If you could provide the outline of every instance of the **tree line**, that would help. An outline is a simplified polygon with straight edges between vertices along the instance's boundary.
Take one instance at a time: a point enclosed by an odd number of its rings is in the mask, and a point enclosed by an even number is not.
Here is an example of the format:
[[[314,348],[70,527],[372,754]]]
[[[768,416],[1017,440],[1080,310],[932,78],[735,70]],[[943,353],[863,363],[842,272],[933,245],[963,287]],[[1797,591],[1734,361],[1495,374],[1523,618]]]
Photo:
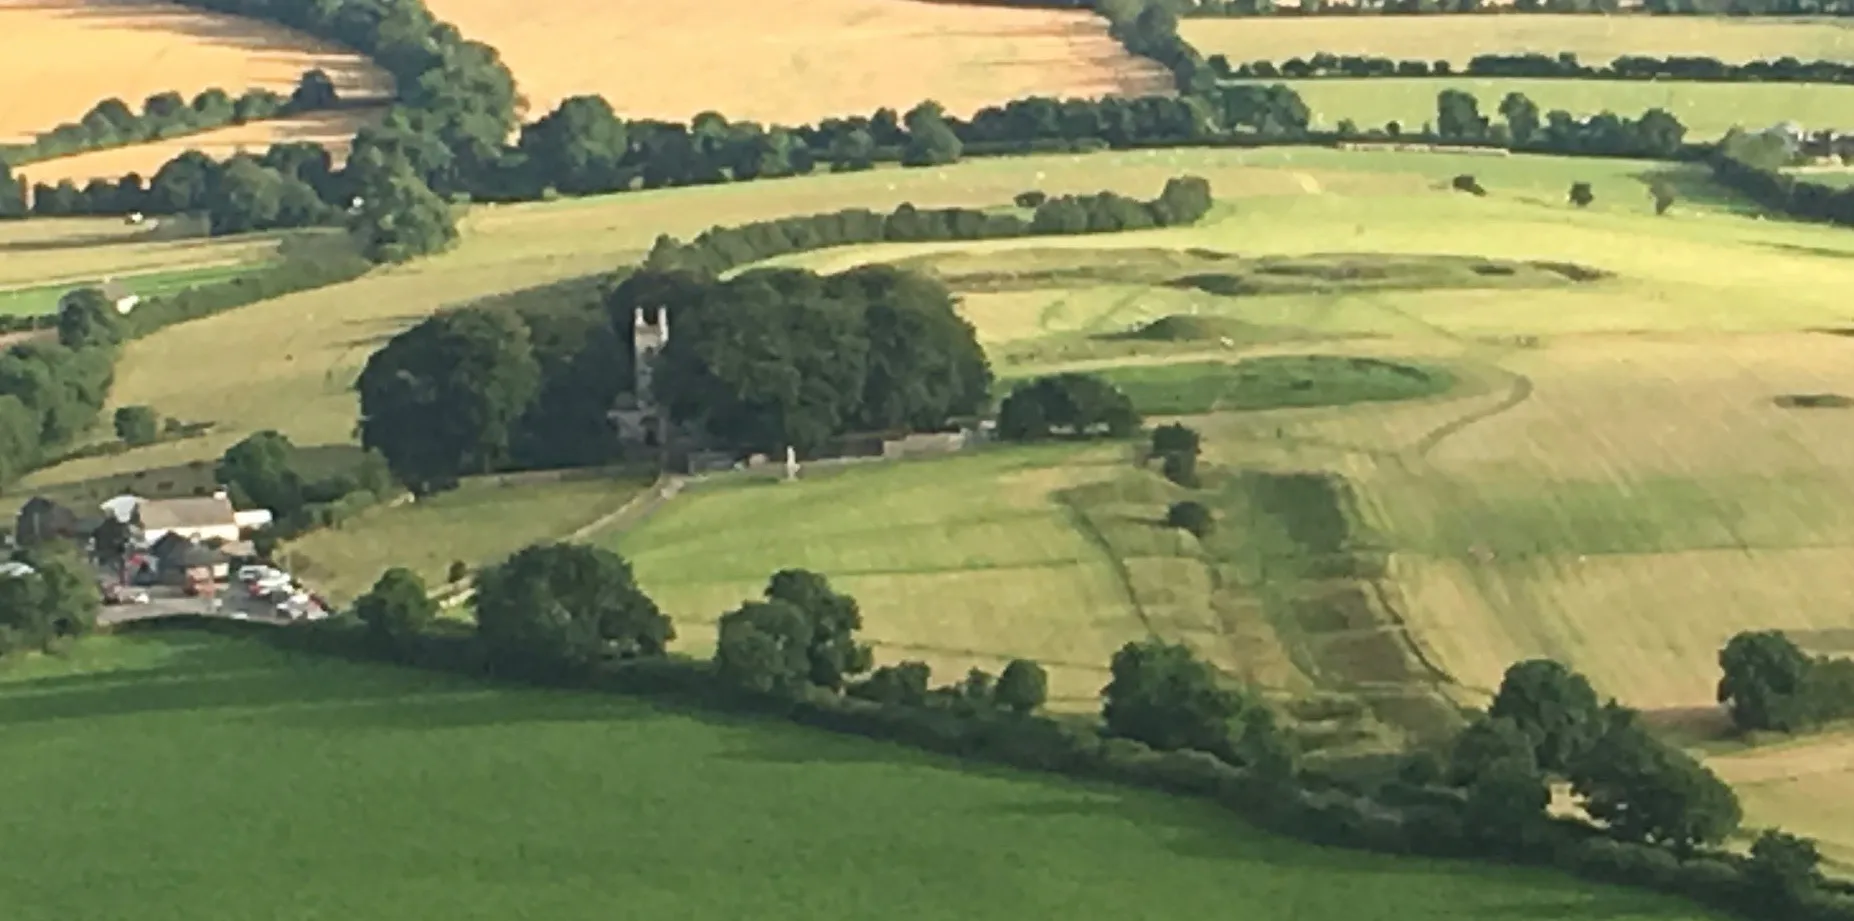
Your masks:
[[[1490,705],[1441,750],[1413,752],[1367,774],[1327,774],[1302,762],[1295,739],[1260,693],[1228,678],[1184,646],[1153,638],[1128,643],[1114,653],[1093,719],[1045,716],[1049,676],[1033,659],[1012,660],[996,673],[974,670],[936,687],[926,662],[875,664],[857,601],[813,571],[775,572],[761,593],[719,616],[716,651],[705,661],[670,654],[676,625],[639,584],[628,561],[608,550],[582,545],[534,545],[476,575],[473,629],[445,624],[415,573],[390,569],[349,612],[327,622],[269,634],[293,647],[527,682],[667,697],[710,707],[782,716],[805,725],[893,741],[966,758],[1151,788],[1209,800],[1256,824],[1315,843],[1401,854],[1476,858],[1555,867],[1586,878],[1645,886],[1763,921],[1843,921],[1854,916],[1854,897],[1823,878],[1814,842],[1776,830],[1765,831],[1742,857],[1718,847],[1743,821],[1734,792],[1702,764],[1652,733],[1636,711],[1599,697],[1586,678],[1552,660],[1520,661],[1507,670]],[[1552,782],[1567,781],[1588,821],[1548,812]]]
[[[1805,731],[1854,716],[1854,660],[1807,654],[1781,630],[1743,632],[1734,636],[1719,653],[1721,677],[1716,697],[1727,708],[1735,727],[1744,732],[1766,731],[1792,733]]]
[[[1551,55],[1536,53],[1476,55],[1458,70],[1449,60],[1394,59],[1382,56],[1319,54],[1277,62],[1260,60],[1233,65],[1225,55],[1212,55],[1207,62],[1218,78],[1253,80],[1340,78],[1474,77],[1727,82],[1854,83],[1854,65],[1832,60],[1802,61],[1792,57],[1733,63],[1706,56],[1619,56],[1605,65],[1584,64],[1574,52]]]
[[[18,147],[4,157],[13,166],[83,152],[174,138],[227,126],[339,107],[342,99],[327,72],[317,69],[304,72],[288,97],[263,88],[252,89],[235,98],[217,86],[203,90],[189,101],[178,92],[165,92],[146,97],[138,113],[119,98],[104,99],[75,122],[66,123],[37,136],[32,143]]]
[[[886,215],[867,209],[848,209],[838,212],[761,221],[733,227],[711,227],[686,244],[667,235],[659,236],[642,265],[649,270],[686,270],[716,273],[783,255],[837,246],[874,243],[998,239],[1035,235],[1122,231],[1193,224],[1207,213],[1213,201],[1210,184],[1198,176],[1169,179],[1157,199],[1141,201],[1109,191],[1083,196],[1050,196],[1036,189],[1018,195],[1016,205],[1028,214],[966,208],[921,209],[905,202]]]
[[[1510,92],[1501,100],[1497,113],[1503,121],[1496,123],[1480,111],[1477,97],[1462,90],[1448,89],[1438,94],[1436,119],[1432,127],[1435,137],[1458,143],[1488,143],[1513,150],[1671,159],[1683,154],[1686,127],[1665,109],[1652,108],[1635,120],[1605,112],[1580,120],[1561,109],[1542,113],[1537,104],[1522,93]]]
[[[1854,227],[1854,187],[1841,188],[1789,175],[1784,169],[1793,164],[1794,154],[1784,139],[1771,134],[1746,132],[1734,128],[1715,148],[1709,160],[1714,176],[1718,181],[1770,209],[1797,218]]]

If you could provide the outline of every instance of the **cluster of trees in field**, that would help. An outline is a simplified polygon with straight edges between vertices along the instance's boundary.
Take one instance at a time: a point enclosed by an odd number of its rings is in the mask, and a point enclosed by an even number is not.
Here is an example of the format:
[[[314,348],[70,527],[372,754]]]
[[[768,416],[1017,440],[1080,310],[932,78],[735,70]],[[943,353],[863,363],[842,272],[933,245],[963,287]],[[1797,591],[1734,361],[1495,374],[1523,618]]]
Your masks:
[[[397,336],[370,358],[359,379],[362,443],[381,452],[400,479],[420,490],[445,489],[459,477],[514,466],[557,466],[609,460],[618,440],[607,417],[620,393],[631,390],[634,319],[640,309],[652,321],[665,310],[675,332],[653,362],[654,391],[672,420],[706,432],[714,443],[743,451],[813,451],[845,432],[935,428],[984,409],[992,379],[972,326],[958,315],[950,291],[932,279],[883,265],[826,276],[802,270],[753,270],[726,281],[695,272],[642,270],[611,288],[598,308],[513,311],[472,307],[441,313]]]
[[[778,256],[836,246],[868,243],[998,239],[1024,236],[1137,230],[1191,224],[1205,216],[1214,201],[1209,183],[1200,177],[1169,179],[1158,198],[1144,202],[1109,191],[1083,196],[1050,196],[1034,189],[1017,195],[1016,205],[1030,214],[968,208],[921,209],[905,202],[887,215],[864,209],[783,218],[731,227],[713,227],[686,244],[666,235],[660,236],[642,265],[647,269],[722,273],[737,267]]]
[[[1219,78],[1253,80],[1336,78],[1396,78],[1429,77],[1534,78],[1716,82],[1854,83],[1854,65],[1830,60],[1802,61],[1792,57],[1732,63],[1705,56],[1621,56],[1604,65],[1584,64],[1573,52],[1554,55],[1536,53],[1475,55],[1459,70],[1448,60],[1395,59],[1377,56],[1320,54],[1278,62],[1261,60],[1232,65],[1225,55],[1211,55],[1208,63]]]
[[[1768,133],[1749,133],[1734,128],[1715,148],[1709,161],[1716,179],[1768,208],[1795,217],[1854,227],[1854,186],[1840,188],[1791,175],[1783,170],[1792,163],[1793,156],[1788,144],[1783,138]]]
[[[190,102],[177,92],[166,92],[147,97],[138,113],[118,98],[102,100],[76,122],[67,123],[38,136],[33,143],[14,150],[5,157],[14,165],[76,153],[167,139],[228,126],[338,107],[341,101],[333,81],[326,72],[318,69],[305,72],[289,97],[264,89],[252,89],[235,98],[216,86],[196,94]]]
[[[31,567],[31,572],[0,575],[0,656],[21,652],[51,650],[94,629],[96,615],[102,604],[99,586],[76,548],[62,542],[41,542],[15,550],[10,561]]]
[[[1000,404],[997,422],[997,436],[1005,441],[1032,442],[1058,437],[1080,439],[1101,437],[1126,438],[1138,430],[1142,420],[1128,396],[1097,375],[1067,372],[1035,378],[1016,384]]]
[[[274,520],[255,541],[260,556],[268,557],[276,541],[293,537],[316,528],[333,526],[399,492],[387,462],[376,452],[365,452],[360,462],[345,470],[326,474],[310,467],[287,436],[273,430],[256,432],[228,448],[215,465],[215,481],[227,488],[235,507],[269,509]]]
[[[1485,858],[1558,867],[1588,878],[1646,886],[1767,921],[1841,921],[1854,916],[1854,894],[1823,879],[1814,842],[1775,830],[1763,831],[1746,857],[1716,849],[1743,821],[1734,792],[1701,763],[1652,734],[1638,712],[1599,697],[1584,677],[1550,659],[1518,662],[1507,671],[1489,708],[1441,749],[1415,752],[1370,775],[1323,773],[1302,763],[1295,739],[1262,696],[1222,674],[1185,646],[1152,639],[1127,643],[1113,655],[1095,720],[1044,717],[1049,677],[1032,659],[1013,660],[996,674],[977,670],[936,688],[923,661],[874,664],[858,602],[817,573],[790,569],[772,575],[762,593],[721,616],[715,653],[706,661],[670,655],[676,625],[638,583],[628,562],[610,551],[582,545],[546,544],[528,548],[476,575],[473,630],[444,623],[416,574],[391,569],[357,602],[352,615],[281,634],[285,642],[308,648],[545,684],[667,696],[715,707],[781,715],[803,724],[901,742],[973,759],[1141,786],[1211,800],[1254,823],[1318,843],[1404,854]],[[1548,809],[1552,783],[1567,782],[1589,821],[1552,815]]]
[[[1719,702],[1726,705],[1735,726],[1742,731],[1800,732],[1854,716],[1854,660],[1806,654],[1781,630],[1743,632],[1733,637],[1719,653],[1722,675],[1717,694]]]

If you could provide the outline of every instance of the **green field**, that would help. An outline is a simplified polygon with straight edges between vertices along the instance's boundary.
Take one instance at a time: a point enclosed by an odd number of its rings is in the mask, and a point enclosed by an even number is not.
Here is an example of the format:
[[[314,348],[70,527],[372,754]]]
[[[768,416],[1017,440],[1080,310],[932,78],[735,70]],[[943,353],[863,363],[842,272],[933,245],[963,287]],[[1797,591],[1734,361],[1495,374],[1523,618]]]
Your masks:
[[[884,916],[900,905],[915,919],[1278,917],[1359,921],[1494,917],[1524,921],[1600,916],[1608,921],[1697,921],[1711,916],[1684,903],[1512,869],[1377,857],[1317,848],[1255,832],[1197,802],[1004,771],[976,770],[888,745],[781,725],[677,714],[624,698],[487,688],[438,675],[288,656],[242,640],[178,633],[90,640],[68,661],[23,662],[0,676],[0,777],[15,791],[0,859],[8,878],[7,918],[18,921],[127,917],[164,921],[342,918],[357,921],[460,921],[536,917],[559,921],[613,917],[792,920]]]
[[[880,260],[935,273],[953,287],[1004,378],[1088,368],[1121,378],[1151,408],[1199,413],[1210,477],[1200,493],[1237,537],[1196,543],[1156,525],[1182,491],[1131,465],[1131,448],[990,454],[890,468],[863,468],[790,486],[718,485],[689,492],[616,541],[673,611],[701,624],[754,593],[772,568],[800,564],[838,576],[863,603],[880,659],[924,658],[943,676],[1028,654],[1051,664],[1062,707],[1087,706],[1113,645],[1152,632],[1182,640],[1281,697],[1316,752],[1360,751],[1446,731],[1448,701],[1481,705],[1508,663],[1537,655],[1557,657],[1655,718],[1715,724],[1716,650],[1736,630],[1783,627],[1820,652],[1848,651],[1842,603],[1854,553],[1852,412],[1784,408],[1786,394],[1854,393],[1854,340],[1820,331],[1847,327],[1854,238],[1837,229],[1769,220],[1688,168],[1593,160],[1278,150],[1239,155],[1254,177],[1280,176],[1281,186],[1237,185],[1202,226],[1097,237],[846,247],[777,261],[831,271]],[[1454,389],[1396,401],[1220,412],[1231,372],[1254,360],[1303,361],[1360,358],[1446,372]],[[1809,822],[1794,796],[1750,797],[1752,825]],[[1668,217],[1655,218],[1645,190],[1669,182],[1681,198]],[[1846,790],[1854,775],[1833,760],[1809,790]],[[1489,192],[1483,199],[1447,190],[1448,177],[1472,173]],[[1572,181],[1591,182],[1597,202],[1579,210],[1563,200]],[[1267,265],[1295,265],[1296,284],[1277,287]],[[1178,284],[1181,278],[1222,273],[1237,282]],[[1309,517],[1332,526],[1302,534],[1293,522]],[[700,627],[687,631],[691,650],[711,641]],[[1808,745],[1782,757],[1819,764]]]
[[[1668,110],[1687,127],[1689,141],[1715,140],[1734,127],[1760,130],[1788,120],[1811,126],[1841,125],[1854,109],[1854,86],[1823,84],[1716,83],[1480,78],[1322,78],[1280,81],[1296,89],[1312,112],[1316,125],[1330,129],[1346,118],[1363,129],[1381,128],[1393,120],[1411,134],[1436,120],[1436,96],[1446,88],[1469,92],[1479,100],[1481,112],[1497,121],[1500,102],[1508,93],[1519,92],[1532,99],[1543,113],[1560,108],[1581,119],[1607,110],[1633,119],[1652,107]]]
[[[117,276],[116,280],[134,294],[144,299],[177,293],[193,287],[232,280],[263,269],[263,265],[240,263],[170,271]],[[76,287],[98,283],[98,278],[85,282],[0,290],[0,314],[36,316],[56,313],[60,299]]]
[[[624,506],[643,486],[638,480],[605,477],[567,482],[501,486],[494,482],[467,482],[463,487],[414,502],[373,510],[337,528],[317,530],[285,547],[284,562],[335,602],[343,605],[367,589],[384,569],[398,565],[414,570],[432,587],[445,583],[451,563],[461,561],[471,568],[494,562],[531,543],[564,538],[575,528],[591,524]]]
[[[1533,53],[1552,55],[1570,51],[1586,63],[1602,64],[1621,56],[1707,56],[1733,62],[1785,57],[1854,61],[1854,27],[1833,18],[1801,19],[1710,17],[1551,15],[1530,14],[1399,17],[1260,17],[1237,19],[1185,19],[1180,33],[1205,55],[1224,54],[1234,63],[1262,60],[1278,62],[1323,52],[1338,55],[1366,55],[1464,64],[1475,55]]]

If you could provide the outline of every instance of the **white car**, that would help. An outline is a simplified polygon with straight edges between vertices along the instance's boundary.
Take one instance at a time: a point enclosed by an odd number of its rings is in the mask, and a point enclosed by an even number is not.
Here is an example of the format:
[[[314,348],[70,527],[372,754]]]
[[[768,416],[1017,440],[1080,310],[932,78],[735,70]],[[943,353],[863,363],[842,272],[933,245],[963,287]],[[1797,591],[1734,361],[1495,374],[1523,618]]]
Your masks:
[[[237,576],[241,582],[251,582],[260,581],[278,574],[278,571],[271,567],[257,564],[242,566],[238,571]]]

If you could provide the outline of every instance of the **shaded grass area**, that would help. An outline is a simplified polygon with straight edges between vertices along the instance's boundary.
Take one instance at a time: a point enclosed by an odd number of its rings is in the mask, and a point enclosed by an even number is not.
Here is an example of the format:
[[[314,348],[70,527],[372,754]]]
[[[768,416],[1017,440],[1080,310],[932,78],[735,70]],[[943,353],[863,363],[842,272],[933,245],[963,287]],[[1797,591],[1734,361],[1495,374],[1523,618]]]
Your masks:
[[[1217,411],[1255,411],[1279,408],[1329,406],[1416,399],[1446,392],[1455,382],[1448,371],[1369,358],[1316,355],[1262,356],[1234,363],[1210,361],[1104,369],[1099,374],[1126,393],[1144,415],[1200,414]]]
[[[365,592],[385,569],[399,565],[414,570],[432,587],[445,582],[452,561],[461,561],[471,568],[496,562],[531,543],[566,537],[570,532],[622,507],[647,484],[639,479],[593,478],[564,482],[520,485],[472,484],[411,503],[373,510],[340,526],[314,532],[284,548],[285,563],[340,605]]]
[[[1256,916],[1371,921],[1464,917],[1541,921],[1582,916],[1618,921],[1699,921],[1701,911],[1647,894],[1580,885],[1547,873],[1346,853],[1267,836],[1194,802],[1001,770],[955,769],[953,760],[781,724],[672,712],[636,700],[579,693],[492,688],[441,675],[295,656],[243,639],[176,632],[86,640],[70,663],[41,659],[10,668],[0,683],[0,780],[38,794],[13,799],[0,857],[14,921],[130,916],[157,921],[340,917],[363,921],[473,921],[523,916],[575,921],[608,918],[614,903],[641,917],[803,919],[880,916],[905,899],[911,919],[972,919]]]

